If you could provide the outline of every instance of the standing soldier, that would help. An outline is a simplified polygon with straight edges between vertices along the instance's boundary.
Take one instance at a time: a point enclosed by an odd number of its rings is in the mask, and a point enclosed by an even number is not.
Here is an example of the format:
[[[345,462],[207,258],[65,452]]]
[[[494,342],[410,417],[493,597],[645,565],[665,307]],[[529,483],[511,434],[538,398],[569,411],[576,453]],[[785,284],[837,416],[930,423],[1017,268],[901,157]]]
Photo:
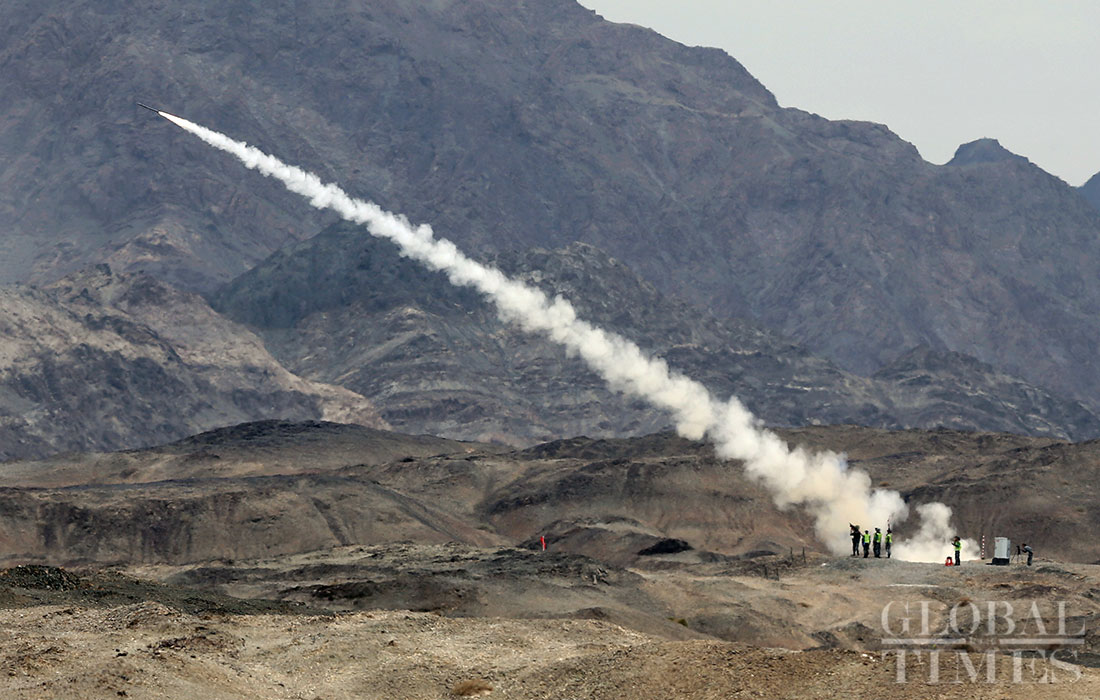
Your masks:
[[[892,531],[888,526],[885,536],[885,550],[887,558],[891,558],[892,535]]]
[[[876,528],[873,538],[873,549],[875,558],[881,558],[881,550],[882,536],[880,528]]]
[[[1031,566],[1033,559],[1033,550],[1029,545],[1025,543],[1022,547],[1023,551],[1027,553],[1027,563],[1026,561],[1027,566]]]
[[[960,537],[956,535],[952,541],[954,549],[955,566],[961,565],[961,549],[962,545]]]
[[[861,537],[858,524],[850,524],[850,534],[852,542],[852,549],[853,547],[852,556],[859,556],[859,546]]]
[[[862,537],[863,557],[866,558],[868,557],[869,553],[871,538],[869,530],[864,530]]]

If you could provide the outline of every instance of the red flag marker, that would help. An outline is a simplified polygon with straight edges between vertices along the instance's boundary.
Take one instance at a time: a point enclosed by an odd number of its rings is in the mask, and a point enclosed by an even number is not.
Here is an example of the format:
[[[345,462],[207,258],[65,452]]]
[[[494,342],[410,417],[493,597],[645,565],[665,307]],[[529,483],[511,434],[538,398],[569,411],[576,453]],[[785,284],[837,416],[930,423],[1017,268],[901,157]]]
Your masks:
[[[544,551],[546,550],[546,541],[544,536],[540,536],[540,541],[543,552]]]

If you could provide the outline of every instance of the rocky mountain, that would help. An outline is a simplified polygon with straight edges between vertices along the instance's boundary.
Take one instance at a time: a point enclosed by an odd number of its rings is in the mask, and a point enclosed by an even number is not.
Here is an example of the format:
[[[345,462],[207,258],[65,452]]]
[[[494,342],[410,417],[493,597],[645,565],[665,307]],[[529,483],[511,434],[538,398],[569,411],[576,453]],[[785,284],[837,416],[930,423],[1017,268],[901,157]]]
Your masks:
[[[278,253],[213,296],[222,316],[202,298],[139,273],[115,273],[104,264],[71,275],[46,288],[6,287],[0,317],[3,338],[0,372],[0,459],[41,457],[58,452],[140,447],[204,429],[262,418],[339,420],[425,433],[519,445],[583,434],[601,437],[644,434],[667,427],[669,418],[640,401],[613,393],[579,361],[544,339],[529,336],[500,321],[485,301],[400,257],[392,247],[340,223],[307,242]],[[564,250],[499,255],[493,262],[527,282],[576,301],[582,315],[628,337],[723,396],[738,395],[769,424],[854,423],[886,427],[938,427],[997,430],[1080,439],[1100,434],[1100,420],[1079,404],[1060,399],[965,356],[918,349],[869,379],[848,373],[759,327],[713,316],[663,295],[621,263],[590,245],[575,244]]]
[[[213,295],[213,307],[260,333],[275,356],[296,374],[321,382],[340,384],[372,400],[388,423],[403,431],[519,444],[583,434],[601,437],[645,434],[668,426],[668,417],[642,402],[613,393],[583,363],[546,340],[530,336],[499,320],[491,307],[472,292],[452,287],[444,277],[401,257],[393,246],[350,225],[336,224],[307,242],[277,253]],[[588,244],[574,244],[562,250],[499,254],[491,261],[512,276],[573,301],[582,317],[623,335],[722,396],[736,395],[768,424],[852,423],[884,427],[946,427],[1019,432],[1081,439],[1100,435],[1100,419],[1076,402],[1062,400],[962,355],[914,351],[870,379],[852,374],[753,324],[720,318],[663,294],[624,264]]]
[[[154,2],[135,7],[116,0],[13,0],[0,31],[0,280],[47,282],[94,262],[108,261],[118,271],[143,271],[189,289],[211,290],[285,245],[313,234],[327,218],[132,104],[139,98],[248,140],[436,228],[478,254],[589,242],[629,265],[662,292],[707,308],[718,317],[750,318],[850,371],[871,374],[918,346],[966,355],[1098,409],[1100,382],[1094,343],[1100,332],[1100,213],[1075,189],[987,140],[968,145],[946,166],[931,165],[883,125],[827,119],[784,107],[735,60],[719,50],[685,47],[639,27],[611,24],[571,0],[332,3]]]
[[[894,410],[900,418],[901,427],[944,427],[962,430],[1014,432],[1024,434],[1057,436],[1059,431],[1035,429],[1044,423],[1078,425],[1082,428],[1066,436],[1075,439],[1091,439],[1097,436],[1092,427],[1094,414],[1079,403],[1065,400],[964,354],[944,351],[937,352],[924,345],[912,350],[872,375],[872,379],[889,387]]]
[[[344,388],[312,382],[293,375],[272,358],[258,337],[215,313],[198,294],[176,290],[153,278],[138,274],[114,275],[106,264],[63,279],[47,289],[22,286],[0,287],[0,460],[41,456],[61,451],[111,450],[156,444],[207,429],[260,418],[331,419],[384,427],[384,423],[368,400]]]

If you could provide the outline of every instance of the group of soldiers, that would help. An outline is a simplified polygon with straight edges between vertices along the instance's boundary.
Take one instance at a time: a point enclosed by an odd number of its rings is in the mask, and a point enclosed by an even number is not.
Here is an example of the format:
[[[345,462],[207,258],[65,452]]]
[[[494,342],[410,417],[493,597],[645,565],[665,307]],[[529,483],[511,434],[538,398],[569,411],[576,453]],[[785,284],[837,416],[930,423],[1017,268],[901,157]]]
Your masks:
[[[859,550],[861,544],[864,559],[868,557],[873,548],[874,557],[880,559],[884,543],[885,547],[886,558],[891,558],[892,536],[892,530],[888,526],[884,536],[880,528],[876,528],[873,535],[867,530],[860,531],[860,525],[849,523],[853,549],[852,556],[859,556]]]
[[[885,535],[883,535],[880,528],[876,528],[873,535],[867,530],[860,530],[859,524],[850,524],[850,532],[852,543],[852,557],[858,557],[862,545],[862,556],[867,558],[872,550],[875,558],[881,558],[882,549],[885,544],[886,559],[891,557],[892,537],[892,531],[888,525]],[[954,560],[953,565],[957,566],[961,564],[961,556],[962,542],[960,536],[955,536],[951,541],[954,552]],[[1017,556],[1026,553],[1028,566],[1032,566],[1033,550],[1027,543],[1017,547]]]

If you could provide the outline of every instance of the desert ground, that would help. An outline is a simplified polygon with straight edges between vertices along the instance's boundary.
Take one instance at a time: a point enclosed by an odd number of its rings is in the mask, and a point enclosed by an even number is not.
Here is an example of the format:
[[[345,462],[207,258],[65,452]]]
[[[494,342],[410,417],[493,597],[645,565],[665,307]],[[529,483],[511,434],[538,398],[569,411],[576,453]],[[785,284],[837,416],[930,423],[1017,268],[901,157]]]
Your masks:
[[[12,567],[0,573],[4,594],[0,616],[0,686],[10,698],[444,698],[480,694],[503,698],[830,698],[1026,698],[1038,692],[1049,698],[1100,697],[1098,602],[1100,567],[1089,565],[988,566],[974,561],[957,569],[936,565],[813,556],[789,562],[770,560],[768,574],[742,566],[678,561],[675,554],[642,568],[620,569],[572,556],[503,548],[404,545],[347,547],[289,557],[206,566],[142,566],[123,571]],[[934,635],[947,625],[953,605],[970,617],[958,624],[967,630],[991,600],[1000,604],[997,634],[1005,632],[1003,603],[1014,605],[1017,624],[1031,621],[1027,612],[1036,601],[1052,634],[1057,624],[1053,602],[1064,601],[1068,638],[1057,666],[1030,655],[1017,660],[988,632],[985,618],[963,646],[946,643],[939,648],[938,676],[930,677],[930,650],[908,651],[904,671],[898,672],[898,652],[883,644],[882,606],[929,605]]]
[[[976,559],[960,567],[833,555],[814,539],[806,514],[778,508],[734,466],[716,461],[708,447],[666,435],[618,441],[574,439],[518,450],[325,424],[265,423],[218,431],[155,449],[0,465],[0,542],[6,547],[0,584],[0,698],[444,698],[482,695],[503,698],[1034,698],[1100,697],[1100,569],[1091,544],[1079,537],[1054,545],[1065,521],[1089,519],[1090,485],[1071,483],[1093,463],[1094,446],[1011,436],[815,427],[789,435],[818,449],[846,445],[853,462],[914,498],[930,492],[954,505],[967,534],[999,529],[1051,534],[1032,565],[993,566]],[[1007,498],[1024,479],[1035,485],[1018,504]]]

